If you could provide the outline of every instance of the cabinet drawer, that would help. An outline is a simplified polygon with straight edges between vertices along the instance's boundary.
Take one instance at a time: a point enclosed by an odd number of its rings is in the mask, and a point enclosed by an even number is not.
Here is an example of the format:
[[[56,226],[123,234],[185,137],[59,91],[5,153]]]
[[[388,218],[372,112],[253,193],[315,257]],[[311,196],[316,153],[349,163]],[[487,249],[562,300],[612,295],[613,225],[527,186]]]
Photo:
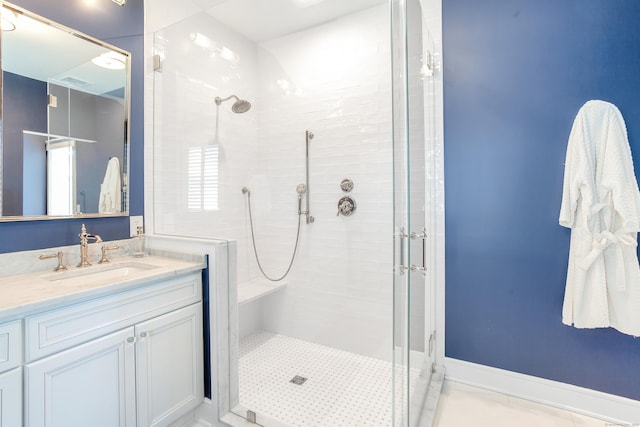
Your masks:
[[[11,322],[0,324],[0,373],[14,368],[20,365],[22,361],[22,335],[21,320],[17,320]]]
[[[187,276],[156,282],[129,290],[90,300],[25,318],[25,361],[31,361],[121,329],[162,314],[201,301],[201,273],[196,273]]]

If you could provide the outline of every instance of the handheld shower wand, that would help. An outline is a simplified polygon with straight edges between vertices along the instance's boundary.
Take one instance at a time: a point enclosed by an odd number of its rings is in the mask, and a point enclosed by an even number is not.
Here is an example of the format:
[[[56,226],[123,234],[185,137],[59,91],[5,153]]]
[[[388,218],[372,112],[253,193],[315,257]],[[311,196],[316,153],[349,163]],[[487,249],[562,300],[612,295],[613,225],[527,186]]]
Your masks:
[[[306,185],[302,183],[301,183],[297,185],[296,190],[298,194],[298,215],[302,215],[302,199],[303,195],[306,191]]]
[[[301,217],[303,213],[301,209],[302,199],[302,195],[306,192],[306,188],[305,184],[299,184],[296,188],[298,195],[298,220],[295,244],[289,264],[284,274],[278,277],[271,277],[267,275],[263,268],[259,258],[257,249],[254,229],[250,195],[251,195],[251,191],[246,186],[242,188],[242,193],[247,196],[247,202],[252,243],[257,265],[263,276],[270,281],[279,281],[285,278],[289,273],[293,265],[299,245],[301,224]]]

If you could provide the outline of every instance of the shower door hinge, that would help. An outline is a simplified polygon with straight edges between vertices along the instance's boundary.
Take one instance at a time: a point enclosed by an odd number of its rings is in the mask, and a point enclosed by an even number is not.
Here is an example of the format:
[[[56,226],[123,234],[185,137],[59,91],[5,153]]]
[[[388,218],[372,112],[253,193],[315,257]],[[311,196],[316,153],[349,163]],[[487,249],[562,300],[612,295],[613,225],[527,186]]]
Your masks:
[[[429,342],[429,350],[428,354],[430,358],[434,350],[435,342],[436,331],[432,331],[434,332],[430,335]]]
[[[152,56],[153,64],[153,70],[155,71],[162,72],[162,66],[161,59],[160,55],[156,54]]]
[[[257,424],[257,416],[255,412],[250,410],[247,410],[247,414],[246,418],[249,423]]]
[[[411,232],[409,236],[411,240],[415,240],[422,239],[422,266],[418,266],[412,263],[409,268],[412,271],[416,271],[421,273],[424,278],[427,274],[426,261],[426,247],[427,231],[425,227],[423,227],[420,232]]]

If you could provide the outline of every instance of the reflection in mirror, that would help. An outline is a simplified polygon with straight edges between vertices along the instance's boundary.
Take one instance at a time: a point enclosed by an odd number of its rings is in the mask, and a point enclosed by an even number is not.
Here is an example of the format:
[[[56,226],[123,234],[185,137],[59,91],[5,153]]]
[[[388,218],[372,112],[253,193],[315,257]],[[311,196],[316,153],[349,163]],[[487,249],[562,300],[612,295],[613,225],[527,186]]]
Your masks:
[[[7,3],[3,1],[1,30],[2,98],[2,139],[0,143],[0,220],[27,220],[33,218],[114,215],[127,214],[128,129],[130,58],[129,53]]]

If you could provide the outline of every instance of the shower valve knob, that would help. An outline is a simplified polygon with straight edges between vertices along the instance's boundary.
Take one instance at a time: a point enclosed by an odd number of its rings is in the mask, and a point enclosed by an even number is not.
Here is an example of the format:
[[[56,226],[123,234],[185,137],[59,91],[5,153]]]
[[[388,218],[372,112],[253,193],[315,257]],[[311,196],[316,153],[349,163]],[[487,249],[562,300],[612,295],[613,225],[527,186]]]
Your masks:
[[[338,203],[338,209],[337,216],[343,215],[344,216],[351,216],[354,212],[356,208],[355,200],[348,196],[340,199]]]

